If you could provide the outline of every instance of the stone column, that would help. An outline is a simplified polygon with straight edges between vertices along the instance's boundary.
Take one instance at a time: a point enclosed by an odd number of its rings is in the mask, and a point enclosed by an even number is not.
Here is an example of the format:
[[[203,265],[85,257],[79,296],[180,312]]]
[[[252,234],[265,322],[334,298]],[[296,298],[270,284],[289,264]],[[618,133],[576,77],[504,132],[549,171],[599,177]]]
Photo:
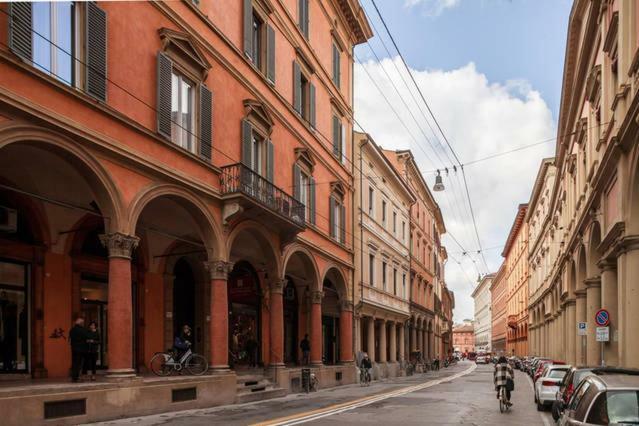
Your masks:
[[[423,347],[424,349],[423,342],[423,332],[421,328],[420,328],[416,330],[417,340],[417,350],[422,352],[423,355]]]
[[[390,334],[389,338],[390,342],[390,357],[389,361],[393,363],[397,361],[397,338],[396,327],[397,327],[395,322],[390,322]]]
[[[571,365],[576,365],[577,360],[576,357],[576,334],[577,330],[576,317],[576,312],[575,307],[576,303],[574,299],[566,301],[565,307],[566,317],[565,331],[566,351],[566,362]]]
[[[270,306],[269,315],[270,337],[270,361],[269,366],[275,368],[279,368],[284,366],[284,322],[283,293],[286,283],[286,279],[277,279],[270,283]]]
[[[322,364],[322,306],[323,292],[315,290],[310,293],[311,311],[311,342],[310,360],[312,365],[318,366]]]
[[[376,362],[375,349],[375,318],[371,317],[367,317],[367,341],[368,345],[367,351],[371,362]]]
[[[405,324],[401,324],[399,328],[399,361],[402,362],[405,360]]]
[[[427,356],[428,346],[428,336],[426,328],[424,328],[421,333],[422,335],[423,348],[422,351],[422,356],[425,357]]]
[[[575,351],[576,365],[581,366],[586,366],[586,336],[581,336],[575,333]],[[586,322],[586,293],[584,289],[576,290],[576,322]],[[592,322],[587,327],[588,329],[592,328]]]
[[[340,363],[349,363],[353,362],[353,342],[352,338],[353,316],[353,303],[349,301],[345,301],[341,303],[340,321],[339,319],[340,345],[339,349],[340,357]]]
[[[210,358],[211,368],[215,370],[228,370],[228,305],[227,286],[228,274],[232,271],[233,264],[222,260],[209,261],[204,263],[205,268],[209,270],[211,291],[210,292],[210,316],[209,331],[211,344],[210,345]]]
[[[598,265],[601,270],[601,307],[609,311],[610,317],[610,341],[604,344],[604,362],[606,366],[618,366],[618,340],[614,339],[615,333],[619,326],[618,305],[618,291],[616,261],[601,261]]]
[[[384,364],[387,360],[387,350],[386,327],[386,320],[381,318],[379,325],[379,331],[380,335],[379,344],[379,362]]]
[[[596,341],[596,332],[595,317],[596,313],[601,307],[601,282],[600,277],[594,277],[586,280],[586,302],[587,306],[586,311],[586,320],[588,324],[587,344],[586,357],[586,361],[589,366],[595,366],[600,365],[601,343]]]
[[[619,365],[630,368],[639,368],[639,338],[637,338],[637,327],[639,321],[639,242],[637,238],[626,237],[622,242],[617,260],[618,284],[618,326],[611,338],[618,341],[619,350],[618,361]]]
[[[132,332],[133,323],[132,312],[131,259],[132,251],[138,246],[139,238],[135,236],[131,236],[120,233],[113,233],[100,235],[100,240],[107,249],[109,258],[108,283],[108,316],[109,368],[106,375],[110,379],[121,380],[135,377],[135,372],[132,363],[133,359]]]
[[[417,335],[416,326],[414,323],[410,326],[411,328],[410,333],[410,351],[412,352],[417,350]]]

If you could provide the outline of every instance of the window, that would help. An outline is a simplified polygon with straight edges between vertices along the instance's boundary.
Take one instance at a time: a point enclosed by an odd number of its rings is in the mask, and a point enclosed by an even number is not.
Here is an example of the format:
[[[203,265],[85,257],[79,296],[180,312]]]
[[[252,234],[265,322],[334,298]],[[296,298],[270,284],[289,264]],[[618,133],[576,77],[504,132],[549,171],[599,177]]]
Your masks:
[[[73,44],[73,19],[74,7],[72,2],[34,2],[32,6],[33,32],[32,37],[34,66],[56,77],[68,85],[73,85],[73,57],[74,53]]]
[[[397,295],[397,269],[395,268],[393,268],[393,294],[396,295]]]
[[[382,262],[382,278],[383,290],[386,291],[387,289],[387,264],[384,260],[384,262]]]
[[[382,200],[382,223],[384,227],[386,224],[386,201],[384,200]]]
[[[405,241],[405,221],[402,221],[402,241]]]
[[[368,215],[372,217],[374,213],[374,189],[370,186],[369,185],[368,200]]]
[[[397,213],[395,212],[393,212],[393,234],[396,235],[397,229]]]
[[[309,35],[309,0],[298,0],[298,25],[304,37],[308,39]]]
[[[635,424],[639,423],[639,392],[635,391],[627,391],[610,391],[599,394],[591,408],[586,423],[599,425],[612,424]]]
[[[341,50],[334,41],[332,45],[333,61],[333,70],[332,68],[333,73],[332,77],[333,81],[338,88],[340,88],[341,80]]]
[[[316,127],[315,87],[310,81],[310,71],[302,68],[302,65],[297,60],[293,62],[294,89],[293,92],[293,106],[296,112],[305,120],[309,123],[312,128]]]
[[[329,198],[329,218],[330,236],[340,243],[345,244],[346,238],[345,208],[343,199],[344,195],[343,187],[339,184],[335,184],[334,193]]]
[[[333,114],[333,153],[344,165],[346,162],[346,140],[345,127],[340,116]]]
[[[403,273],[402,276],[402,297],[404,297],[405,298],[407,293],[406,292],[406,273]]]
[[[191,152],[195,152],[195,144],[193,140],[194,118],[194,84],[185,77],[173,70],[171,82],[171,141]]]
[[[261,0],[243,0],[244,52],[247,57],[253,64],[261,74],[265,75],[267,79],[271,84],[275,84],[275,32],[273,27],[268,24],[268,16],[271,11],[267,5]]]
[[[374,286],[374,280],[375,258],[374,254],[369,254],[369,285]]]
[[[263,104],[258,101],[250,100],[244,100],[244,106],[247,113],[241,124],[242,137],[241,156],[241,163],[248,169],[263,177],[272,184],[274,176],[273,172],[274,168],[274,143],[267,137],[271,132],[273,124]],[[256,186],[260,184],[256,181],[250,180],[246,182],[253,182],[257,191],[262,190]],[[247,178],[252,175],[247,169],[246,174]]]

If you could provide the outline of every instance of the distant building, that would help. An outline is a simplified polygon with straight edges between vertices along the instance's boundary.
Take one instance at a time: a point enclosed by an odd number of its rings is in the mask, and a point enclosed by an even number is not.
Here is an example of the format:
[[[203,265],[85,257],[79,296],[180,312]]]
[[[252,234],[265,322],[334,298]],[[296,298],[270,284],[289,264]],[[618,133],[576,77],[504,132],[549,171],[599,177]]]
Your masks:
[[[505,353],[506,349],[507,328],[506,323],[507,309],[507,283],[505,279],[505,266],[503,263],[492,282],[490,287],[491,295],[491,340],[492,352],[496,354]]]
[[[453,347],[455,351],[463,353],[475,352],[475,339],[473,321],[469,320],[465,320],[463,324],[459,325],[455,325],[453,328]]]
[[[489,274],[483,277],[471,295],[474,300],[474,344],[477,351],[483,350],[490,352],[492,347],[491,342],[492,319],[491,310],[491,294],[490,287],[496,274]]]

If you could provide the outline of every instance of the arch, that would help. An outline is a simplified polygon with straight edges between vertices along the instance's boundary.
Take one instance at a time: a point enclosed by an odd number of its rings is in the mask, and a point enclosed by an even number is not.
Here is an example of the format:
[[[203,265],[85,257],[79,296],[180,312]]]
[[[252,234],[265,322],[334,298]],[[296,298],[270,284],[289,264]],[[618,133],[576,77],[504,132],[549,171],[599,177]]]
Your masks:
[[[153,201],[162,198],[167,198],[172,200],[186,210],[198,226],[198,232],[207,252],[209,259],[227,260],[226,253],[221,236],[222,232],[206,205],[196,195],[189,191],[172,184],[154,184],[141,191],[130,204],[126,221],[127,231],[131,236],[135,234],[139,219],[145,208],[150,205]]]
[[[105,219],[105,232],[125,231],[122,223],[123,213],[123,207],[121,195],[116,185],[108,172],[99,162],[92,153],[79,143],[49,129],[24,123],[12,123],[5,126],[0,126],[0,150],[22,146],[39,148],[57,157],[68,164],[77,172],[84,177],[94,195],[101,214]]]
[[[601,242],[601,229],[600,225],[598,221],[594,221],[590,227],[589,236],[587,262],[587,269],[588,277],[592,277],[598,275],[599,269],[597,265],[601,257],[601,254],[599,250],[599,246]]]
[[[226,246],[224,250],[227,260],[232,261],[232,253],[234,246],[245,232],[250,232],[252,239],[256,242],[269,263],[268,267],[276,277],[282,277],[283,273],[281,266],[279,250],[275,243],[275,239],[264,230],[264,225],[251,220],[246,220],[237,224],[231,231],[226,241]]]
[[[287,246],[282,255],[282,264],[280,268],[283,273],[287,271],[291,260],[294,256],[298,256],[306,268],[310,270],[313,274],[312,285],[314,290],[320,290],[319,283],[319,269],[316,261],[309,249],[299,244],[295,243]]]
[[[341,300],[350,300],[350,294],[347,283],[348,283],[341,269],[337,265],[333,264],[329,264],[323,273],[321,281],[322,286],[326,279],[333,283],[334,286],[339,295]]]
[[[26,195],[11,191],[5,191],[0,188],[0,201],[4,206],[18,209],[18,228],[20,228],[20,222],[25,223],[33,243],[39,243],[45,246],[50,246],[51,242],[51,232],[46,214],[43,209],[41,204],[36,202]],[[7,184],[11,182],[6,182],[0,178],[0,183]],[[23,210],[23,214],[19,213]]]
[[[630,176],[628,180],[628,186],[625,190],[621,190],[620,193],[625,193],[626,197],[622,197],[622,206],[626,206],[624,220],[626,233],[630,235],[635,234],[639,231],[639,220],[636,219],[639,217],[639,146],[635,146],[631,156],[628,172]],[[626,204],[623,200],[628,200]]]
[[[578,256],[576,264],[577,275],[576,286],[576,290],[580,290],[585,289],[584,281],[587,277],[587,260],[585,248],[583,245],[580,245],[577,256]]]

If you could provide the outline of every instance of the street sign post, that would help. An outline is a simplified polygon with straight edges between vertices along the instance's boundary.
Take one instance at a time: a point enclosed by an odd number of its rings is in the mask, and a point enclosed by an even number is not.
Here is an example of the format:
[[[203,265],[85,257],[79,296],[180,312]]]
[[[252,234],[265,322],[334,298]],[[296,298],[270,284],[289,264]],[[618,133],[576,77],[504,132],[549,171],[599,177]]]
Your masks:
[[[578,321],[577,326],[578,335],[583,336],[587,335],[587,323],[585,322],[579,322]]]
[[[609,331],[609,327],[605,326],[599,326],[601,327],[596,327],[596,341],[601,342],[608,342],[610,337]]]
[[[609,325],[610,320],[610,316],[608,311],[604,309],[599,309],[595,315],[595,321],[598,327],[605,327]]]

